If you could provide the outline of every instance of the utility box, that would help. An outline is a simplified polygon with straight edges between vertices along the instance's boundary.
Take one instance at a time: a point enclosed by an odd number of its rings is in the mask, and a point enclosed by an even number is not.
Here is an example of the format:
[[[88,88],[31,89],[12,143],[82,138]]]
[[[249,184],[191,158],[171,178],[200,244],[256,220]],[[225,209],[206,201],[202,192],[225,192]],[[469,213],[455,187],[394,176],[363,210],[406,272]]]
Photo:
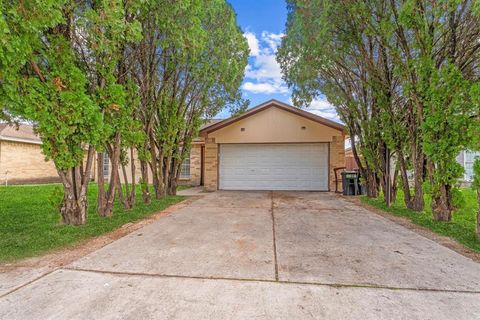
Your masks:
[[[355,171],[344,171],[341,173],[342,175],[343,195],[349,196],[353,196],[362,194],[362,188],[360,184],[360,176],[359,172]]]

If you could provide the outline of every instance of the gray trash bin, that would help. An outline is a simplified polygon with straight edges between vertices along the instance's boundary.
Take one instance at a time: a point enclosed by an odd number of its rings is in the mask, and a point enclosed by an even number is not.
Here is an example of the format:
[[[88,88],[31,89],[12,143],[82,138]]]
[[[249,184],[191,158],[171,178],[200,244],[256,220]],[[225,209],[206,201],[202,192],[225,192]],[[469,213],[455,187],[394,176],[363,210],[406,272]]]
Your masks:
[[[360,176],[359,172],[355,171],[343,171],[342,173],[342,177],[343,195],[349,196],[360,195],[361,193]]]

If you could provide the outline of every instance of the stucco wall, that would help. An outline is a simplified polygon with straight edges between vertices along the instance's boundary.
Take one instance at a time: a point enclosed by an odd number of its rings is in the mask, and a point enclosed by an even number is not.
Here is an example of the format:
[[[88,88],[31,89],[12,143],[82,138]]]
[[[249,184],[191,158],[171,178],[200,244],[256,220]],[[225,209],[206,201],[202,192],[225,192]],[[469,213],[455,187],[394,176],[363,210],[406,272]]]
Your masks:
[[[230,125],[208,134],[208,138],[215,138],[216,143],[287,143],[310,142],[329,142],[333,141],[333,137],[338,135],[339,131],[327,126],[292,113],[275,107],[270,107],[246,118],[233,123]]]
[[[7,141],[0,141],[0,183],[4,184],[7,177],[9,183],[13,184],[32,183],[58,182],[59,178],[55,167],[52,161],[45,161],[45,157],[41,152],[41,146],[37,144],[33,144]]]
[[[218,186],[218,144],[227,143],[286,143],[329,142],[329,187],[330,191],[335,191],[335,177],[334,168],[345,167],[345,136],[341,131],[284,110],[275,107],[271,107],[229,125],[216,131],[209,133],[206,139],[205,150],[205,186],[206,190],[211,191],[217,190]],[[342,188],[341,181],[338,185],[339,191]]]

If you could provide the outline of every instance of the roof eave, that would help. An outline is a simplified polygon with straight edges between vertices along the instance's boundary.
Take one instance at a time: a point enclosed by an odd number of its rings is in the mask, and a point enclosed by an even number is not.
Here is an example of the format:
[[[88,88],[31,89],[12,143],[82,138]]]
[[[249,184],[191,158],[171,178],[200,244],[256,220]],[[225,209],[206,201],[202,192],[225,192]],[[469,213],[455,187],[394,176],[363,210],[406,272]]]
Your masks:
[[[0,141],[16,142],[32,144],[39,145],[43,144],[42,143],[41,141],[37,141],[33,140],[19,138],[4,136],[0,135]]]
[[[324,125],[334,129],[342,132],[345,136],[347,133],[346,127],[343,125],[308,112],[294,107],[274,99],[272,99],[255,107],[249,110],[241,115],[229,118],[217,123],[211,125],[200,130],[199,135],[202,137],[206,137],[210,133],[216,131],[233,123],[253,115],[256,113],[268,108],[275,106],[280,108],[286,111],[291,112],[297,115]]]

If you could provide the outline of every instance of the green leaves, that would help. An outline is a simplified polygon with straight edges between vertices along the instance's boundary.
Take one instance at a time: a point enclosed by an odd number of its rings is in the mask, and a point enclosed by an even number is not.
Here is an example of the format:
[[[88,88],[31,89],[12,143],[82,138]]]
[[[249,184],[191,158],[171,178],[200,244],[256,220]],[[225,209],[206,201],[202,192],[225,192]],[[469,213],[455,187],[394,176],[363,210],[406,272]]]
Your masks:
[[[474,176],[472,184],[472,187],[480,190],[480,158],[476,158],[474,163],[473,166],[473,170]]]
[[[416,196],[422,194],[422,183],[427,167],[434,199],[443,190],[442,196],[449,198],[448,194],[462,174],[462,168],[456,161],[456,157],[461,150],[468,148],[480,149],[480,93],[479,74],[480,48],[478,44],[480,21],[478,14],[478,1],[445,0],[425,2],[412,0],[396,1],[371,0],[367,1],[290,0],[286,35],[278,52],[278,59],[288,85],[293,89],[293,101],[300,106],[306,105],[315,98],[324,94],[330,103],[334,104],[340,117],[346,125],[351,136],[356,138],[367,170],[373,170],[380,179],[384,174],[384,146],[393,151],[400,161],[406,202],[410,199],[406,169],[414,168]]]

